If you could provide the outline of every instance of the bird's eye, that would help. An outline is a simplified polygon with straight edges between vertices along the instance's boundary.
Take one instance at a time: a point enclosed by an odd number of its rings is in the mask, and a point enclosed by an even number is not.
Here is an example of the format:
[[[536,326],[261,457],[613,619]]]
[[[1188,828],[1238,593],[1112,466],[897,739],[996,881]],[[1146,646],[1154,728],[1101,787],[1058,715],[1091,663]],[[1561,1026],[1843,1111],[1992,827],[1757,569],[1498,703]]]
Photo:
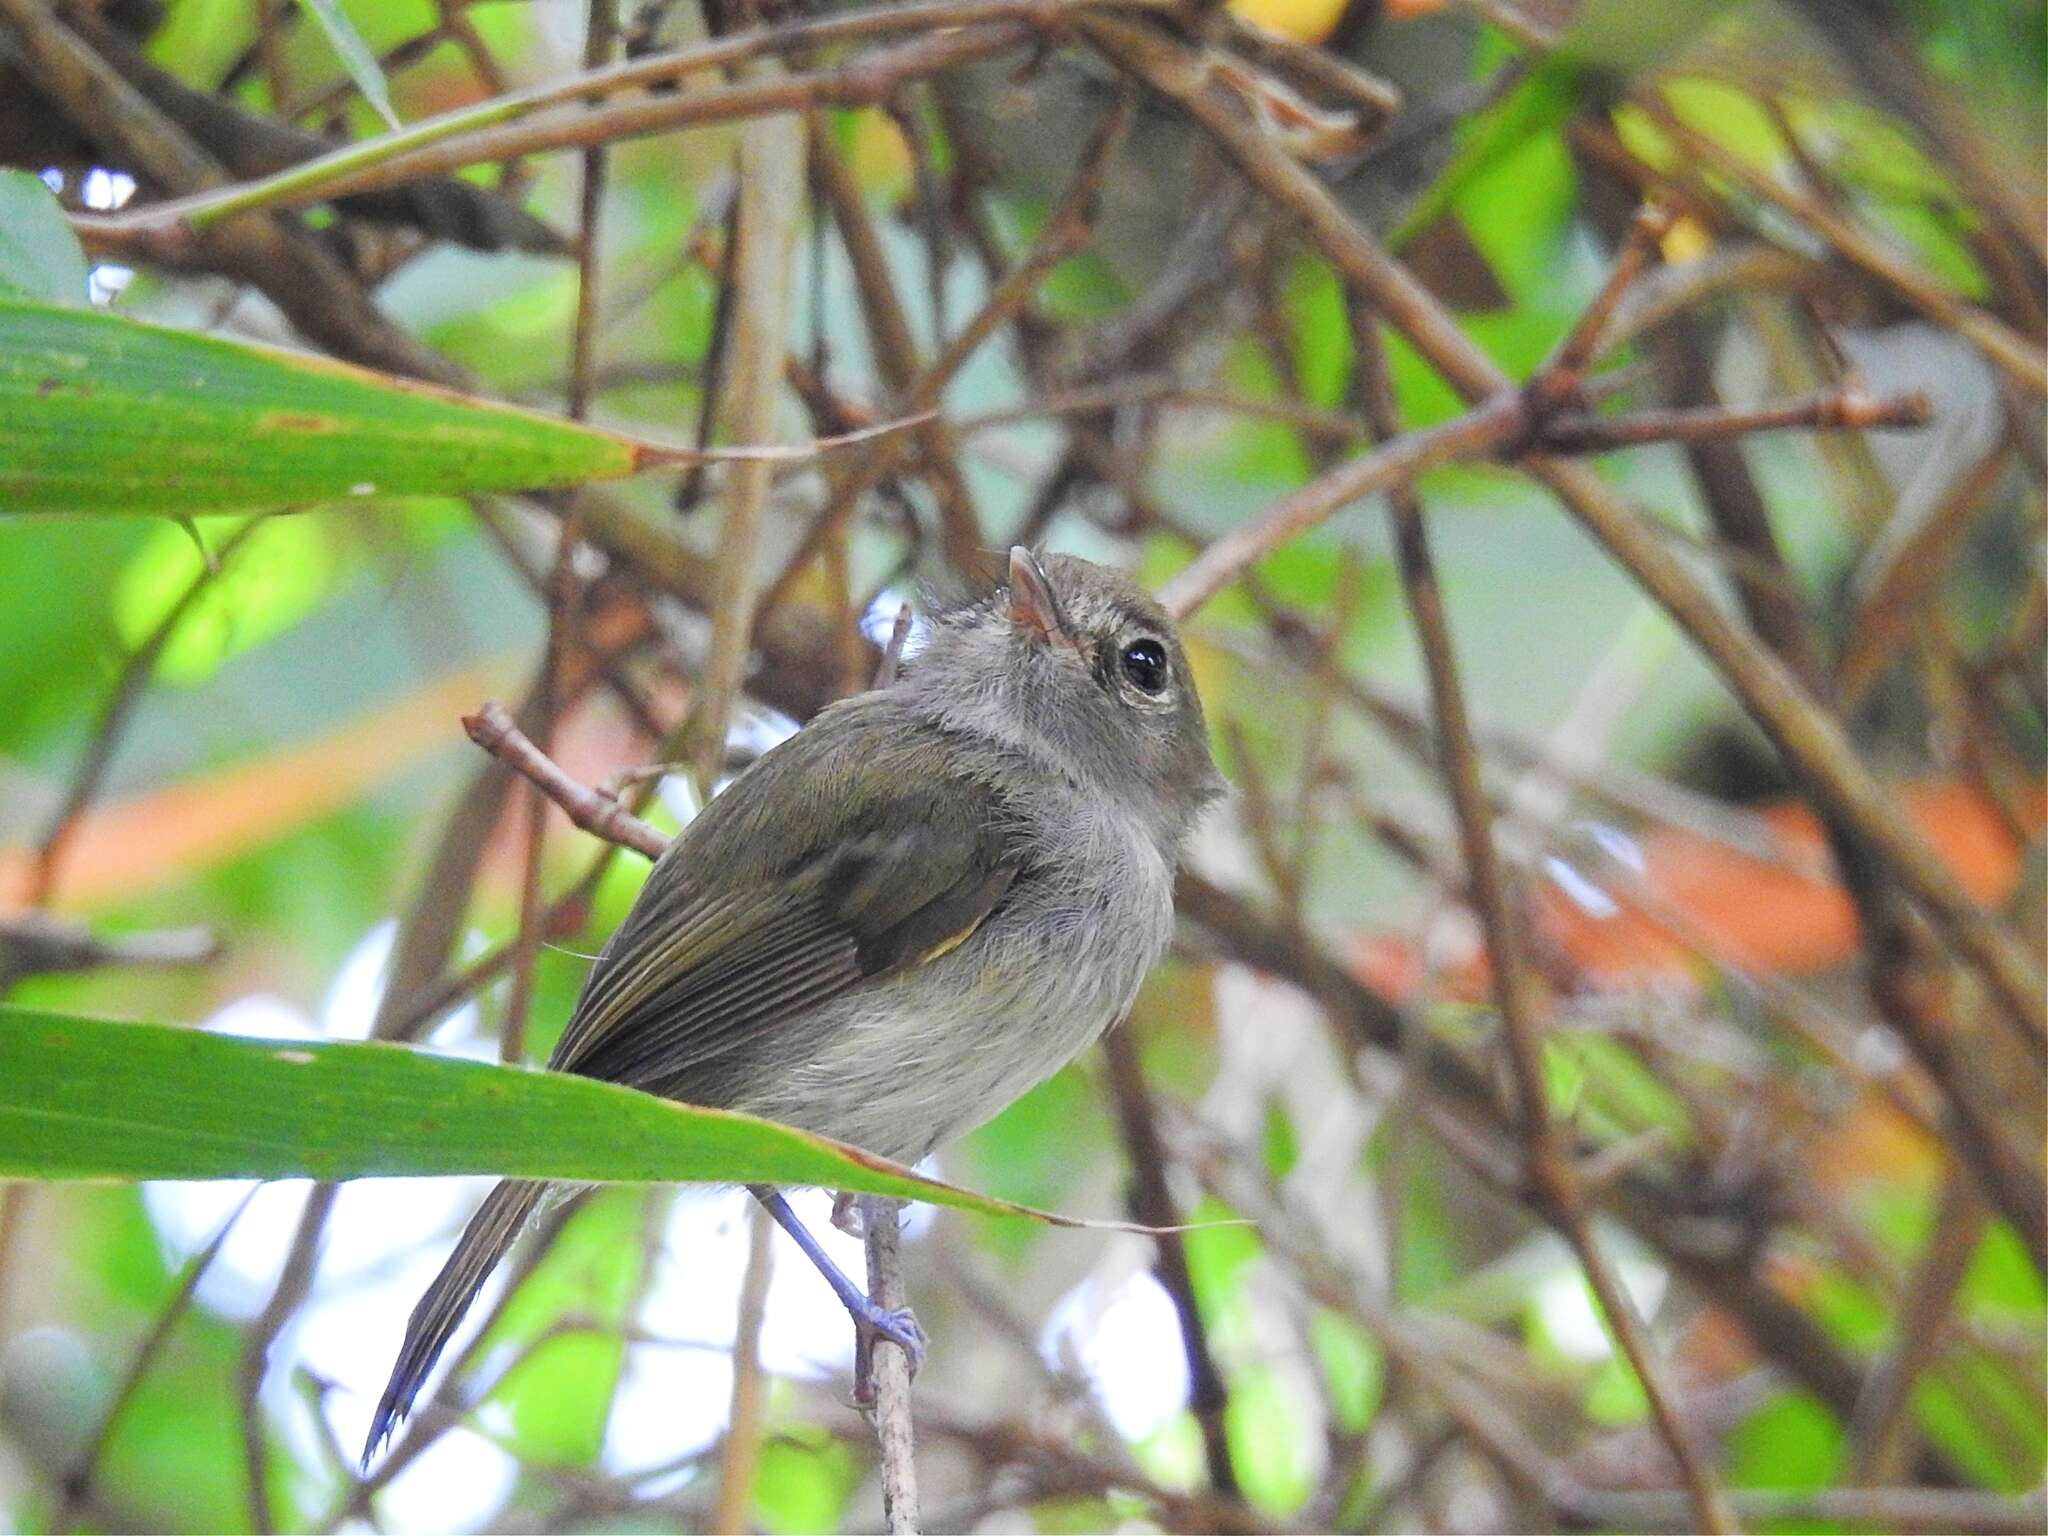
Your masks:
[[[1164,691],[1167,683],[1168,665],[1164,647],[1156,639],[1144,638],[1132,642],[1123,649],[1120,660],[1124,675],[1136,688],[1149,695],[1158,695]]]

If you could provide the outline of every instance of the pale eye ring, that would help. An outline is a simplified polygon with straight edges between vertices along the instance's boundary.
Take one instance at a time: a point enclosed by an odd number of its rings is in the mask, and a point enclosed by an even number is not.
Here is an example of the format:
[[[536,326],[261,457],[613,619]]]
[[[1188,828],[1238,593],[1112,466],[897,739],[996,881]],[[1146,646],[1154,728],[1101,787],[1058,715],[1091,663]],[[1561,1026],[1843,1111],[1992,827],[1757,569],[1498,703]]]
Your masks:
[[[1168,681],[1168,660],[1164,646],[1155,638],[1144,637],[1131,642],[1124,647],[1119,658],[1123,674],[1132,685],[1147,695],[1156,696],[1164,692]]]

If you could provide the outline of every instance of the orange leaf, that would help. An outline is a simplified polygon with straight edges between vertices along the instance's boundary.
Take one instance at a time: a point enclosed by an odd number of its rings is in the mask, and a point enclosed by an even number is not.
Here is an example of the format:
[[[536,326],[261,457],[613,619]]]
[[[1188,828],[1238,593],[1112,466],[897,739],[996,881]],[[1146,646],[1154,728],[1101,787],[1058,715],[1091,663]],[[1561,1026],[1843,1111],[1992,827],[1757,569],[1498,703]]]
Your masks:
[[[219,865],[261,846],[302,824],[345,807],[439,748],[466,745],[458,716],[508,681],[505,663],[487,663],[444,677],[411,696],[313,739],[293,744],[256,758],[87,812],[66,851],[59,881],[65,907],[103,907],[167,887],[197,871]],[[23,902],[31,885],[36,850],[18,846],[0,847],[0,904]]]
[[[1802,976],[1848,964],[1859,944],[1854,906],[1829,869],[1825,840],[1813,813],[1801,802],[1777,802],[1755,812],[1779,845],[1783,862],[1759,858],[1689,831],[1659,826],[1638,834],[1641,896],[1609,889],[1613,910],[1594,912],[1553,882],[1531,892],[1532,921],[1544,944],[1584,981],[1605,989],[1696,985],[1707,959],[1751,975]],[[2003,904],[2019,880],[2024,850],[1977,787],[1957,781],[1931,781],[1900,788],[1897,803],[1970,895],[1988,908]],[[1353,968],[1365,981],[1396,997],[1408,996],[1423,974],[1405,939],[1374,934],[1353,947]],[[1449,994],[1483,999],[1488,985],[1483,960],[1440,979]],[[2048,821],[2048,798],[2038,796],[2028,808],[2033,831]]]

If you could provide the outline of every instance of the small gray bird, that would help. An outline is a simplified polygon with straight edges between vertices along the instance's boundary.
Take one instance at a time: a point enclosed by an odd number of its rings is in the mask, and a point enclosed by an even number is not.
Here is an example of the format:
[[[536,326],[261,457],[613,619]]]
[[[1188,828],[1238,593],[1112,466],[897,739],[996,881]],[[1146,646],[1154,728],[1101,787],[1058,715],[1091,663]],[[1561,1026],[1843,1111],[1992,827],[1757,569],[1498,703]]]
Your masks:
[[[909,1163],[982,1123],[1069,1061],[1123,1015],[1171,936],[1173,871],[1193,820],[1221,791],[1188,661],[1168,615],[1129,577],[1072,556],[1037,560],[1022,547],[1011,550],[1007,584],[988,600],[939,615],[893,685],[840,701],[742,772],[658,860],[630,912],[594,964],[548,1066],[695,1104],[754,1113]],[[548,1190],[540,1182],[504,1181],[487,1198],[416,1308],[364,1448],[365,1465],[405,1413],[486,1277]],[[859,1323],[920,1355],[923,1338],[909,1314],[880,1312],[827,1261],[778,1194],[755,1190],[826,1274]]]

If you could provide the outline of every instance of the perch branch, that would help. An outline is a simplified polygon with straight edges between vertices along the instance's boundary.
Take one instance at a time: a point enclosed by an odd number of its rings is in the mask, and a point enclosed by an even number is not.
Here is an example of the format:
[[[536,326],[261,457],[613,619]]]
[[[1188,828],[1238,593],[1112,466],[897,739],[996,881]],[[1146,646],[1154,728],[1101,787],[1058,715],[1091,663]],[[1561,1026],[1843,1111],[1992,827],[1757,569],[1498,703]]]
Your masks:
[[[879,1454],[885,1522],[891,1536],[915,1536],[920,1526],[912,1412],[910,1358],[901,1348],[880,1346],[865,1335],[861,1346],[870,1351],[867,1376],[873,1391],[872,1415]],[[901,1267],[900,1222],[903,1201],[868,1195],[860,1201],[867,1261],[869,1298],[878,1307],[895,1313],[909,1304]]]

